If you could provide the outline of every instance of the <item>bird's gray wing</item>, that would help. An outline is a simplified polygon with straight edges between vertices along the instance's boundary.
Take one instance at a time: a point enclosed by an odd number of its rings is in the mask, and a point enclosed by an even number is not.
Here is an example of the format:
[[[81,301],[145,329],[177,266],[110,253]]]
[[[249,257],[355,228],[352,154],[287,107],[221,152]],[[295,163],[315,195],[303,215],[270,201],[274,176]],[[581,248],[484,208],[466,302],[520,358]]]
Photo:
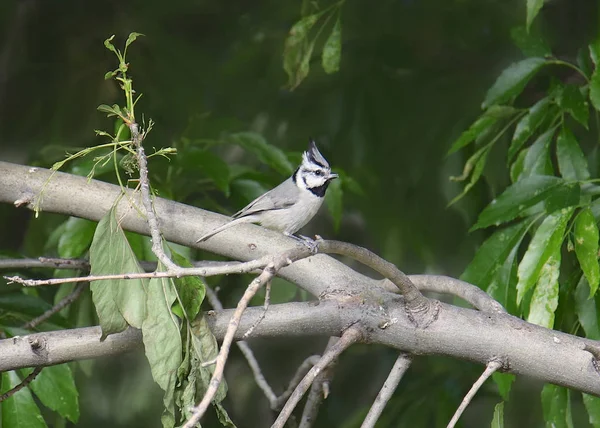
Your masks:
[[[296,193],[298,190],[294,182],[289,178],[278,186],[260,196],[245,207],[233,215],[233,218],[239,218],[269,210],[277,210],[286,208],[292,206],[296,201],[297,197]]]

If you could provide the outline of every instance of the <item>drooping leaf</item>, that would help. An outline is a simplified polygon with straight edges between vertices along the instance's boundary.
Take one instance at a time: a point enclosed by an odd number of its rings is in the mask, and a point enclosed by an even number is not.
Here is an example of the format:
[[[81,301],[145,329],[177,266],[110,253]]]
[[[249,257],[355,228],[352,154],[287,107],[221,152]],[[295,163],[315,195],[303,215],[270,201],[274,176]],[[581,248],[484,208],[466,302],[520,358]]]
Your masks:
[[[481,134],[486,130],[492,126],[498,121],[497,117],[490,115],[484,113],[484,114],[477,119],[467,130],[462,133],[459,137],[452,145],[447,154],[451,154],[462,148],[474,141]]]
[[[105,280],[91,282],[91,287],[93,299],[102,329],[102,340],[110,334],[122,331],[129,325],[141,329],[146,310],[146,281],[139,279],[130,279],[128,280]],[[112,208],[101,220],[98,225],[90,249],[90,255],[91,275],[138,273],[143,272],[116,218],[115,208]]]
[[[595,428],[600,428],[600,398],[598,397],[583,393],[582,395],[584,404],[588,414],[588,420],[591,425]]]
[[[0,403],[1,417],[2,427],[48,428],[42,416],[38,407],[33,398],[29,388],[23,388],[10,397]],[[5,393],[22,382],[19,376],[13,371],[1,372],[1,384],[0,393]]]
[[[288,76],[290,89],[296,88],[308,74],[308,65],[314,46],[314,40],[308,43],[308,34],[314,25],[322,15],[323,11],[302,18],[292,26],[284,45],[283,62],[283,66]]]
[[[45,406],[57,412],[63,417],[74,423],[78,421],[80,415],[79,410],[78,393],[71,370],[67,364],[62,364],[58,365],[45,367],[29,386],[30,388]],[[32,370],[28,369],[23,371],[28,375]]]
[[[517,182],[510,186],[496,199],[491,202],[481,213],[475,226],[471,230],[482,228],[512,220],[518,216],[528,208],[533,206],[542,201],[561,186],[565,186],[565,181],[561,178],[549,176],[532,176]]]
[[[179,329],[180,325],[178,319],[171,311],[171,307],[176,299],[175,286],[171,278],[154,278],[148,282],[147,291],[147,308],[146,317],[142,325],[142,330],[145,353],[151,368],[152,377],[165,393],[163,399],[164,408],[163,419],[163,424],[169,425],[175,421],[175,411],[174,394],[177,370],[182,361],[182,343]]]
[[[530,28],[529,31],[523,26],[520,26],[511,28],[511,37],[516,46],[521,50],[526,57],[544,57],[551,56],[552,54],[551,50],[543,38],[539,31],[534,31],[535,28]]]
[[[558,105],[567,112],[577,121],[588,130],[589,112],[589,108],[586,100],[579,87],[568,83],[563,89],[560,96],[558,98]]]
[[[496,273],[503,265],[513,250],[518,247],[526,232],[531,225],[531,221],[524,221],[495,232],[481,245],[470,264],[469,264],[460,278],[465,281],[478,286],[485,291]]]
[[[519,178],[520,180],[534,175],[553,175],[552,164],[549,155],[549,149],[554,133],[554,129],[551,129],[540,135],[536,141],[530,146],[524,159],[522,172]]]
[[[547,216],[537,230],[534,235],[522,260],[519,265],[518,271],[517,298],[517,303],[520,303],[525,293],[529,291],[540,279],[540,275],[544,268],[544,285],[551,286],[551,280],[560,262],[560,248],[563,241],[564,233],[567,223],[573,214],[574,208],[566,208]],[[549,263],[550,257],[554,258],[553,262]]]
[[[145,35],[140,33],[135,32],[131,32],[128,37],[125,44],[125,48],[126,48],[138,38],[138,37],[143,36]]]
[[[508,401],[511,388],[516,378],[516,376],[512,374],[508,373],[494,372],[492,377],[498,388],[498,392],[504,401]]]
[[[560,271],[560,247],[548,259],[541,269],[531,300],[529,314],[527,321],[533,324],[539,325],[550,329],[553,328],[556,308],[558,307],[559,288],[558,279]]]
[[[334,227],[335,231],[338,231],[341,223],[343,212],[343,193],[342,184],[340,180],[335,180],[331,182],[331,183],[326,194],[325,199],[328,211],[329,211],[333,219]]]
[[[583,329],[587,338],[594,340],[600,340],[600,328],[598,320],[598,313],[595,299],[590,299],[590,288],[585,276],[582,275],[577,285],[574,296],[575,304],[575,311],[578,317],[579,322]]]
[[[589,284],[590,290],[590,297],[594,296],[600,283],[600,268],[598,262],[599,240],[599,230],[595,219],[590,209],[585,207],[577,216],[574,225],[574,235],[575,251],[580,265]]]
[[[82,256],[91,244],[94,233],[96,227],[96,223],[88,220],[74,217],[70,217],[66,222],[64,230],[58,241],[58,251],[59,257],[66,258],[77,258]]]
[[[252,132],[241,132],[239,133],[231,134],[230,139],[233,143],[238,145],[257,156],[262,162],[268,165],[283,175],[290,176],[294,169],[287,157],[279,148],[268,143],[262,135]]]
[[[494,411],[493,418],[491,424],[491,428],[504,428],[504,402],[500,402],[495,406]]]
[[[545,97],[533,105],[529,110],[527,114],[520,119],[515,128],[512,141],[508,151],[508,161],[510,162],[529,138],[530,138],[551,111],[552,103],[551,97]]]
[[[568,415],[570,414],[568,394],[568,390],[566,388],[550,384],[546,384],[543,389],[541,395],[544,419],[547,425],[548,426],[558,428],[572,428],[568,422]]]
[[[462,177],[451,177],[451,179],[460,180],[466,179],[470,173],[471,178],[461,193],[451,200],[448,206],[450,206],[462,199],[478,181],[482,174],[486,164],[488,155],[492,146],[489,144],[480,149],[466,161]]]
[[[528,82],[547,62],[544,58],[528,58],[519,62],[514,63],[504,70],[493,85],[488,91],[481,107],[487,108],[493,105],[503,103],[508,101],[520,94]]]
[[[526,26],[528,32],[532,23],[544,4],[544,0],[527,0],[527,11]]]
[[[174,283],[179,297],[183,303],[183,307],[188,320],[194,320],[198,314],[206,293],[206,286],[199,276],[187,276],[186,277],[174,278]],[[194,267],[186,258],[179,254],[170,246],[171,255],[173,262],[182,267]],[[185,319],[184,313],[178,301],[173,307],[173,312],[177,314],[181,319]]]
[[[335,73],[339,70],[341,59],[342,42],[341,34],[342,28],[340,16],[339,15],[331,32],[324,45],[322,53],[322,65],[325,72],[329,74]]]
[[[557,138],[557,156],[559,169],[562,176],[567,180],[588,180],[590,177],[587,160],[582,152],[576,139],[572,132],[568,128],[563,127]]]
[[[589,96],[593,106],[598,111],[600,111],[600,73],[599,68],[597,65],[591,77],[589,86],[590,90]]]

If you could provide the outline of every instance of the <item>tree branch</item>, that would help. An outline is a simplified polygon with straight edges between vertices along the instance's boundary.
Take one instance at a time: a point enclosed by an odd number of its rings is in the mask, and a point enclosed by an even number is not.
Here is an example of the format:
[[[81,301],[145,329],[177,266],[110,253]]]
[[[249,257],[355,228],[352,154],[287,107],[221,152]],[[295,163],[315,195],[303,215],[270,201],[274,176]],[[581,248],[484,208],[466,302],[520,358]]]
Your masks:
[[[32,372],[17,385],[5,393],[0,396],[0,402],[4,401],[10,397],[23,388],[29,385],[37,376],[41,371],[44,367],[35,367]]]

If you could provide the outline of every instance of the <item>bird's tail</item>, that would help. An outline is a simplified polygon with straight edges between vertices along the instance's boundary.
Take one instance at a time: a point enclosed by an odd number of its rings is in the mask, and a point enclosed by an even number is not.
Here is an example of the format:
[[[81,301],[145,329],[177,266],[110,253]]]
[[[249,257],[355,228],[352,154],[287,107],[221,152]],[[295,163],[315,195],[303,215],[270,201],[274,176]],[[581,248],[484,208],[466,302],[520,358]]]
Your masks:
[[[257,221],[253,216],[248,216],[246,217],[241,217],[228,222],[223,225],[212,230],[198,239],[196,243],[202,242],[230,227],[234,226],[238,224],[247,223],[252,223]]]

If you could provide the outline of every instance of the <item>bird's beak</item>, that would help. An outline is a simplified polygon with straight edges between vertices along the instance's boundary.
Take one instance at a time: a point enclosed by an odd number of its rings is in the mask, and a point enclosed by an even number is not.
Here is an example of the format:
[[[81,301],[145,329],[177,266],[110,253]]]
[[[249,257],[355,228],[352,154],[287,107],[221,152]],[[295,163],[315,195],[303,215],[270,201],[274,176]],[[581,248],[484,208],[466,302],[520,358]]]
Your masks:
[[[330,173],[328,179],[329,180],[331,180],[339,178],[339,175],[335,173]]]

